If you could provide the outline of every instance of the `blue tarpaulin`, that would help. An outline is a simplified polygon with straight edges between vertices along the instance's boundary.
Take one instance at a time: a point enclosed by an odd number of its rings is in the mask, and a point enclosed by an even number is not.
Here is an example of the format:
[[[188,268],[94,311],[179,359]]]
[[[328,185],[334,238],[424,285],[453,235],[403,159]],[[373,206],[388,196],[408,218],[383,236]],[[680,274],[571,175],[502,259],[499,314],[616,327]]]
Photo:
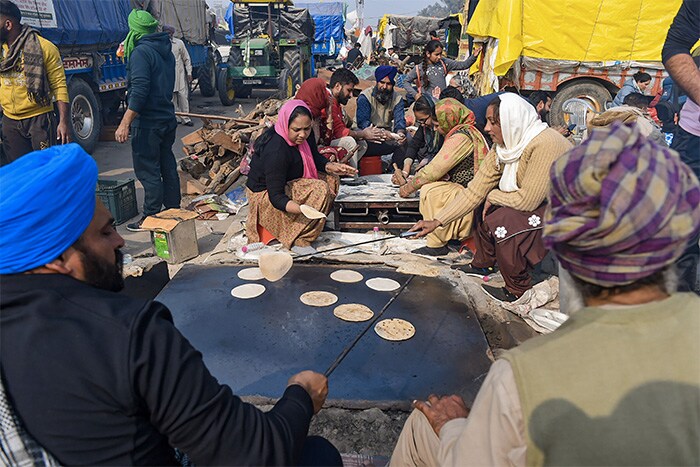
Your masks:
[[[69,50],[84,52],[103,50],[115,47],[125,38],[128,31],[128,16],[131,10],[129,0],[61,0],[53,2],[56,16],[57,28],[38,27],[43,37],[49,40],[58,46],[64,51]]]
[[[308,9],[311,16],[315,24],[314,53],[319,53],[331,55],[336,55],[344,41],[344,28],[346,19],[345,12],[346,8],[345,3],[339,2],[324,2],[322,3],[295,3],[296,7]],[[331,51],[330,46],[331,41],[333,41],[335,50]]]
[[[229,4],[224,16],[224,20],[225,20],[228,26],[230,34],[226,35],[227,40],[231,41],[234,37],[234,24],[233,11],[234,13],[233,3]]]

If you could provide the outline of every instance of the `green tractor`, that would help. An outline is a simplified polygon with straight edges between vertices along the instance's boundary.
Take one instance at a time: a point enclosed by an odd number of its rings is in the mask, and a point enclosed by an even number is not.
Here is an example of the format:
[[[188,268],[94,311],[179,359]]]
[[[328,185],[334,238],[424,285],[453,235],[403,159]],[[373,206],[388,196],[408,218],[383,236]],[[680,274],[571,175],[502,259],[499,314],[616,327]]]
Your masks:
[[[228,61],[219,65],[218,80],[219,97],[223,105],[232,105],[236,97],[250,98],[253,88],[278,89],[283,97],[292,97],[296,92],[297,86],[314,75],[315,69],[311,52],[314,34],[313,22],[307,10],[293,7],[288,0],[273,1],[262,4],[254,0],[236,1],[233,10],[234,37],[232,41]]]

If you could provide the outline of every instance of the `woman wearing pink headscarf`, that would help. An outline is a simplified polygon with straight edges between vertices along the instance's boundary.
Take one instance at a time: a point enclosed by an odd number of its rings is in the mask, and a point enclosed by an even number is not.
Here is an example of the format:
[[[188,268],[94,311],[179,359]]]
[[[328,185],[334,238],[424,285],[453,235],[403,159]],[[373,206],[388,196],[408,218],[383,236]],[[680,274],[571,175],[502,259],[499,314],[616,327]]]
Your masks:
[[[302,214],[300,206],[304,204],[326,214],[330,211],[339,187],[338,175],[352,175],[357,171],[348,165],[327,161],[319,152],[314,138],[309,138],[312,131],[312,115],[307,105],[302,100],[290,100],[281,107],[275,127],[269,129],[258,138],[251,161],[247,184],[247,192],[250,209],[247,222],[247,234],[249,243],[260,242],[258,227],[263,227],[287,248],[310,246],[323,229],[325,219],[308,219]]]

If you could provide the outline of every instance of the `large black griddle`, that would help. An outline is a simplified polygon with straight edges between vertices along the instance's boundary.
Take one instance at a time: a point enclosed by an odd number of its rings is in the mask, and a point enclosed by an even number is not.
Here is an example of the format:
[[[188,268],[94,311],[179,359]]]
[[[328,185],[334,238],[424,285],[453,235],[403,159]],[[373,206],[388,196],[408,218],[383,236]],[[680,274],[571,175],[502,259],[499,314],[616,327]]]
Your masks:
[[[230,386],[236,395],[275,398],[281,396],[290,375],[308,368],[322,373],[331,371],[329,400],[353,407],[371,407],[378,403],[402,406],[417,398],[424,398],[430,393],[458,393],[471,403],[490,365],[487,342],[474,313],[449,283],[440,279],[400,274],[389,268],[295,264],[288,274],[278,282],[254,281],[266,285],[267,291],[257,299],[241,300],[230,296],[230,289],[247,282],[236,277],[241,266],[201,265],[185,265],[156,298],[171,309],[177,327],[203,355],[208,368],[219,381]],[[391,293],[370,290],[364,283],[346,284],[333,281],[329,275],[336,269],[353,269],[363,274],[366,280],[375,277],[391,278],[402,284],[402,288]],[[376,335],[372,327],[376,319],[395,318],[408,319],[417,328],[413,339],[401,342],[388,342]],[[376,314],[385,309],[383,316],[364,323],[351,323],[340,320],[333,315],[333,309],[341,303],[361,303],[371,308]],[[336,304],[325,308],[308,307],[299,301],[299,295],[312,289],[335,293],[339,299]]]

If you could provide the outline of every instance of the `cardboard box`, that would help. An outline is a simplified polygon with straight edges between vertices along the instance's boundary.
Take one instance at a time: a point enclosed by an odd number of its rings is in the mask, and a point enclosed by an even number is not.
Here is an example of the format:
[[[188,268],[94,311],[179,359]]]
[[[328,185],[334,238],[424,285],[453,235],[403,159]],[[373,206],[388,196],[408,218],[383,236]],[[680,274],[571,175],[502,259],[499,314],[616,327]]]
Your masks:
[[[151,237],[152,245],[156,254],[170,264],[177,264],[193,258],[199,255],[195,221],[198,214],[191,211],[180,209],[170,209],[146,218],[143,222],[142,228],[151,231]]]

